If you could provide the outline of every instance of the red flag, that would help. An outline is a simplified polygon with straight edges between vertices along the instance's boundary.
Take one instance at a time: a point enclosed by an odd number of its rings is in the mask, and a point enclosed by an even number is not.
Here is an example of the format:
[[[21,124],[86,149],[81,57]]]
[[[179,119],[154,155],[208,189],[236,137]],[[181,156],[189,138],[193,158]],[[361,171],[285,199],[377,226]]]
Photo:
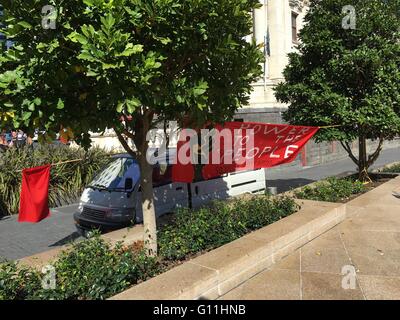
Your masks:
[[[319,129],[318,127],[312,127],[255,123],[228,122],[221,126],[216,127],[217,132],[216,139],[219,143],[212,145],[212,150],[208,156],[208,163],[202,165],[201,171],[204,179],[209,179],[214,178],[226,173],[243,170],[254,170],[262,168],[268,168],[291,162],[295,160],[298,154],[307,142],[316,134]],[[187,141],[181,141],[178,143],[177,156],[178,154],[177,164],[173,168],[173,182],[193,182],[192,173],[186,174],[182,171],[193,165],[184,165],[180,162],[181,148],[187,147]]]
[[[179,151],[181,154],[185,154],[185,157],[188,157],[190,152],[190,147],[185,149],[183,148],[190,142],[188,138],[195,134],[194,132],[188,134],[187,129],[183,129],[181,133],[180,138],[177,144],[177,151],[176,160],[177,162],[173,165],[172,170],[172,182],[178,182],[189,183],[193,181],[195,177],[195,171],[192,162],[188,163],[182,163],[182,161],[179,161]]]
[[[18,221],[21,222],[27,222],[36,223],[50,216],[50,211],[48,205],[48,197],[50,173],[51,165],[44,166],[22,170],[22,185],[20,199],[20,205]]]

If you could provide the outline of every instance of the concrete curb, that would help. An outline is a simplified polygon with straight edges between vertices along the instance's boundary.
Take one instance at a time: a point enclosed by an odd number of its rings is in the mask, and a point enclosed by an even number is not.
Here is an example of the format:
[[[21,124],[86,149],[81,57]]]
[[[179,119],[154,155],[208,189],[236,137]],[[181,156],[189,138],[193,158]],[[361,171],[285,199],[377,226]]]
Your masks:
[[[100,237],[114,245],[118,242],[122,241],[124,245],[128,246],[133,244],[139,241],[143,241],[143,225],[136,225],[131,228],[126,228],[105,234]],[[55,260],[60,253],[64,251],[68,251],[71,247],[71,245],[63,245],[65,246],[58,247],[51,250],[30,256],[19,259],[17,262],[22,265],[32,267],[39,269]]]
[[[216,299],[225,294],[250,278],[258,274],[313,239],[337,225],[346,218],[346,205],[341,204],[301,200],[297,202],[303,207],[296,213],[279,221],[185,263],[158,276],[131,288],[109,299],[112,300],[143,300],[152,299],[156,300],[181,299]]]

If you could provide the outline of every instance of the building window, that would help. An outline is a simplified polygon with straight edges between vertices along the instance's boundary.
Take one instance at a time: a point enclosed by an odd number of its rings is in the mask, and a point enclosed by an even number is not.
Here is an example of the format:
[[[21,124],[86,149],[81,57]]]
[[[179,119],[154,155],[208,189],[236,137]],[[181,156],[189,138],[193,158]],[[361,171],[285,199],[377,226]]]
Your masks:
[[[298,14],[294,12],[293,11],[291,16],[292,24],[292,42],[296,44],[298,43],[298,33],[297,22]]]

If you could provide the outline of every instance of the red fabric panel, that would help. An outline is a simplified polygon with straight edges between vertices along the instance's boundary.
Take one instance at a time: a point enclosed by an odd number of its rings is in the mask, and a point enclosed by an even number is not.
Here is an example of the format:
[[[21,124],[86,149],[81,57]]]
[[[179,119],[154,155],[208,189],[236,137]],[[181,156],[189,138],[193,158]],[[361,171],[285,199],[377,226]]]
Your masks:
[[[37,167],[23,170],[22,175],[22,184],[20,200],[20,207],[18,221],[21,222],[27,222],[36,223],[50,216],[50,212],[48,204],[48,198],[50,174],[51,165],[47,165],[45,166]]]
[[[220,146],[217,150],[215,147],[209,155],[210,164],[203,165],[202,174],[204,179],[209,179],[214,178],[226,173],[244,170],[254,170],[262,168],[269,168],[294,161],[301,150],[310,139],[318,132],[319,128],[315,127],[296,126],[275,124],[228,122],[221,126],[215,127],[220,133],[222,129],[230,131],[232,140],[228,146],[224,139],[220,139]],[[173,175],[173,182],[193,182],[193,165],[181,165],[178,158],[173,170],[177,173]],[[254,139],[254,145],[250,146],[247,141],[250,134],[246,134],[246,130],[252,130]],[[221,160],[219,164],[213,164],[212,159],[222,159],[231,156],[231,164]],[[234,159],[247,157],[252,159],[251,163],[237,163]],[[179,141],[177,153],[179,156],[179,151],[187,141]],[[234,135],[239,133],[239,139]]]

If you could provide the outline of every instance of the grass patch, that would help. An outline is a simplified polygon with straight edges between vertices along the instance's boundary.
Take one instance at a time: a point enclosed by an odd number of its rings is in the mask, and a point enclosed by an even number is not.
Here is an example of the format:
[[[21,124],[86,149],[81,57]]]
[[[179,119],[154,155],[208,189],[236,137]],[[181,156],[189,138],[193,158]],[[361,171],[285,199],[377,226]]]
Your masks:
[[[318,182],[311,186],[306,186],[298,190],[294,190],[294,196],[299,199],[332,202],[346,202],[353,196],[358,194],[365,193],[368,189],[363,183],[357,180],[350,178],[337,178],[334,177]]]

